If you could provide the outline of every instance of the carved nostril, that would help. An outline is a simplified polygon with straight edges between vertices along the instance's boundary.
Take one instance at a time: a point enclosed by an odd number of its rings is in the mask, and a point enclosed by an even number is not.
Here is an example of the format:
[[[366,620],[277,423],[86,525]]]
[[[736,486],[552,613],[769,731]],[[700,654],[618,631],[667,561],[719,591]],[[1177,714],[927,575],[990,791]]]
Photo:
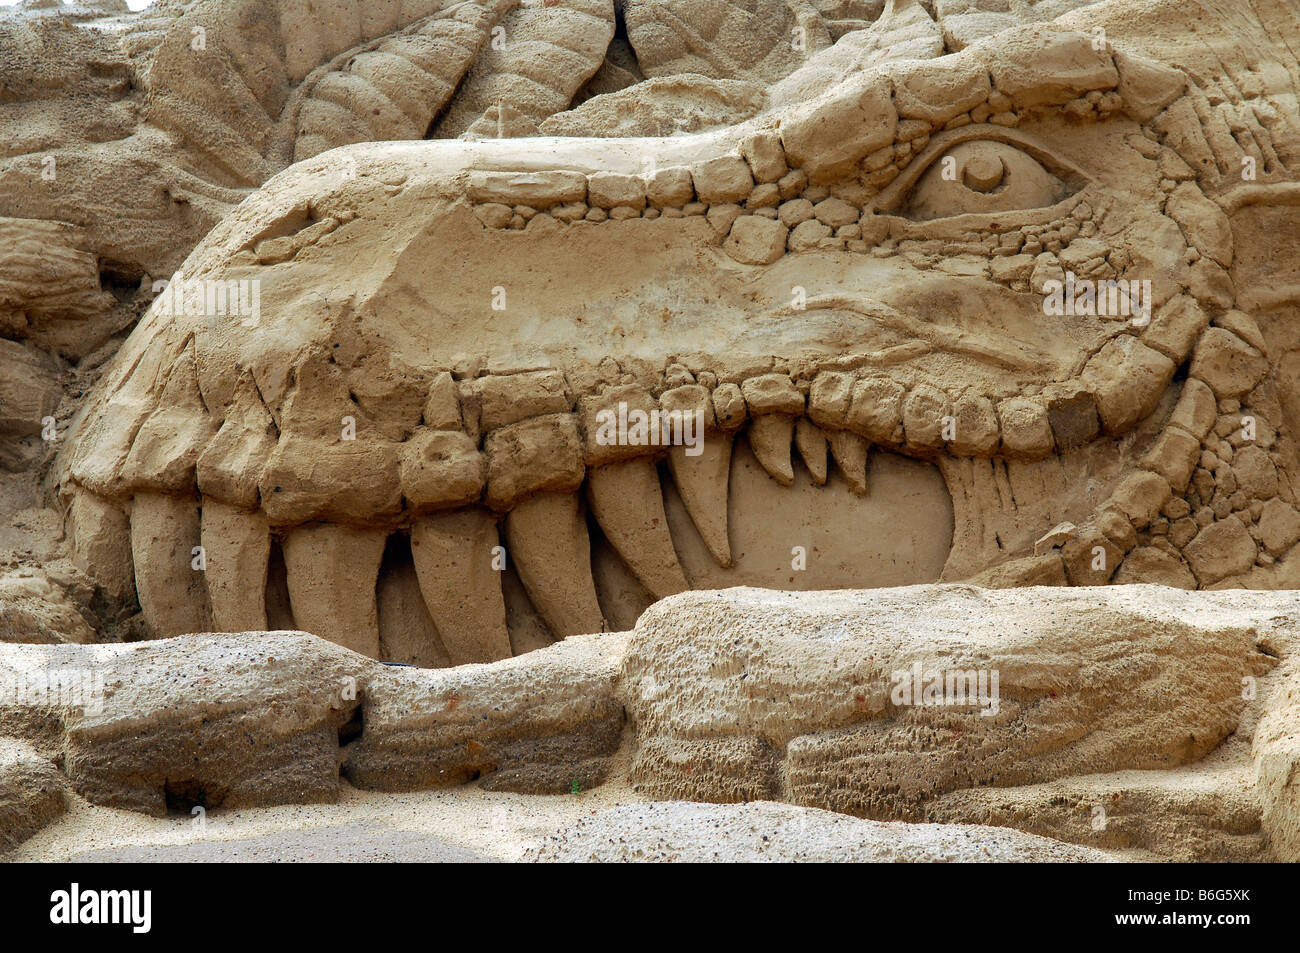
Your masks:
[[[986,193],[990,192],[1001,184],[1005,175],[1005,166],[1003,160],[998,156],[976,155],[967,160],[963,169],[963,181],[965,185],[975,191]]]

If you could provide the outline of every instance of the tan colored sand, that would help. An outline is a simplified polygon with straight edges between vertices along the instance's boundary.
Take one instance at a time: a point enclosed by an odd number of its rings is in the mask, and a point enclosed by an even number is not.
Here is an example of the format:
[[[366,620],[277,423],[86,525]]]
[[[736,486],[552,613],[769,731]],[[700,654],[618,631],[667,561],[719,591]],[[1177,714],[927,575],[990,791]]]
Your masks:
[[[433,837],[451,846],[499,861],[517,861],[553,833],[601,810],[645,800],[621,785],[612,783],[572,796],[532,796],[487,792],[472,786],[436,791],[395,794],[360,791],[344,783],[338,803],[325,805],[301,805],[211,813],[202,831],[184,814],[155,818],[129,811],[95,807],[72,795],[67,815],[20,846],[7,859],[14,862],[62,862],[87,859],[94,852],[129,848],[204,845],[210,848],[221,843],[273,837],[289,831],[299,835],[299,842],[309,841],[312,832],[321,833],[321,842],[315,845],[315,860],[346,859],[331,855],[329,840],[341,828],[367,827],[377,839],[387,832],[406,832]],[[204,860],[221,859],[208,850]]]
[[[440,791],[399,794],[360,791],[344,784],[337,804],[302,805],[212,813],[204,831],[182,814],[157,819],[128,811],[96,807],[73,795],[68,813],[4,858],[10,862],[50,862],[411,861],[529,861],[544,847],[552,848],[589,829],[616,830],[629,853],[613,852],[602,860],[650,860],[673,823],[661,829],[655,818],[680,821],[680,812],[728,811],[739,823],[706,852],[726,860],[759,860],[750,843],[788,831],[791,816],[808,814],[834,822],[819,835],[819,825],[798,824],[802,858],[847,859],[848,845],[839,842],[834,823],[879,830],[877,849],[918,860],[934,860],[935,847],[963,850],[966,860],[1018,860],[1017,845],[1028,845],[1047,857],[1089,861],[1106,857],[1137,862],[1163,859],[1144,851],[1094,851],[1009,830],[965,825],[881,825],[810,809],[767,803],[722,806],[665,804],[646,800],[618,782],[575,795],[545,796],[496,793],[469,786]],[[690,851],[675,859],[713,859]]]

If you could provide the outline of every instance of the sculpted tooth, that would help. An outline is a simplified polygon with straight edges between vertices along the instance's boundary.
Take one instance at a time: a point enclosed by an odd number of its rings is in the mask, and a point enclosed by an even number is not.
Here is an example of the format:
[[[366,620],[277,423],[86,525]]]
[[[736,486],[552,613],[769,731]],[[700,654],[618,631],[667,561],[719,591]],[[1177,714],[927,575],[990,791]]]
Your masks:
[[[645,440],[634,439],[634,433],[648,435],[650,421],[661,408],[659,403],[645,388],[635,384],[609,387],[599,394],[581,398],[579,404],[585,436],[585,457],[587,464],[594,467],[618,461],[644,456],[646,452]],[[625,425],[627,430],[625,441],[620,431]],[[562,490],[562,487],[544,487],[549,490]]]
[[[643,458],[596,468],[589,473],[589,496],[593,512],[612,545],[653,596],[662,598],[689,588],[678,560],[667,524],[657,469],[652,459]]]
[[[1079,378],[1080,383],[1094,395],[1103,431],[1109,435],[1123,435],[1153,412],[1174,374],[1175,364],[1165,355],[1141,343],[1134,335],[1120,335],[1106,343],[1088,362]],[[1193,361],[1192,372],[1197,369]]]
[[[298,628],[373,658],[378,656],[380,647],[376,600],[376,585],[387,536],[383,530],[363,530],[336,524],[317,524],[293,529],[285,538],[283,548],[289,593],[295,624]]]
[[[493,566],[494,550],[500,542],[496,520],[484,510],[474,508],[424,516],[415,521],[411,531],[412,556],[425,604],[436,626],[453,665],[493,661],[509,657],[512,653],[507,627],[501,573]]]
[[[1033,460],[1041,459],[1051,454],[1053,447],[1053,433],[1046,408],[1039,401],[1023,397],[1012,397],[999,403],[996,410],[1001,426],[1001,452],[1006,458]]]
[[[142,612],[153,637],[161,638],[208,630],[201,573],[193,567],[194,548],[200,545],[200,523],[197,503],[191,498],[146,493],[135,496],[130,515],[131,542],[137,593]]]
[[[702,452],[696,456],[686,455],[686,446],[672,446],[668,459],[674,480],[685,507],[708,549],[720,566],[727,568],[732,562],[728,533],[728,490],[734,436],[729,433],[709,434],[702,444]]]
[[[213,631],[224,632],[264,631],[268,628],[265,596],[270,549],[270,533],[265,515],[259,511],[249,511],[211,500],[205,500],[202,508],[201,535],[205,558],[205,573]]]
[[[736,431],[744,422],[748,414],[748,410],[741,388],[736,384],[727,382],[718,385],[712,392],[712,404],[718,427],[725,431]]]
[[[74,485],[68,512],[68,525],[73,542],[75,563],[114,600],[126,600],[135,589],[133,560],[128,515],[116,504]]]
[[[464,387],[465,397],[461,404],[472,417],[477,412],[478,429],[484,432],[494,430],[525,419],[555,413],[567,413],[572,405],[564,376],[557,369],[504,375],[488,375],[469,382]]]
[[[827,480],[827,437],[818,427],[805,417],[797,419],[795,427],[795,444],[816,485],[821,486],[825,485]]]
[[[782,486],[790,487],[794,481],[791,451],[795,418],[782,414],[770,414],[753,418],[748,433],[750,445],[759,463]]]
[[[867,474],[868,453],[869,445],[867,441],[855,434],[848,431],[833,431],[828,436],[830,448],[836,462],[851,490],[858,495],[866,495],[868,491]]]
[[[539,493],[520,503],[506,516],[505,524],[510,556],[534,605],[558,637],[603,631],[604,625],[591,570],[590,541],[577,495],[565,493]]]
[[[236,384],[233,399],[220,428],[196,461],[196,476],[199,490],[206,502],[214,498],[252,510],[259,506],[258,485],[266,461],[275,450],[276,440],[275,426],[258,393],[251,373],[245,373]]]
[[[794,481],[791,448],[795,419],[803,415],[805,408],[805,398],[787,374],[770,373],[747,379],[742,383],[742,391],[746,404],[753,419],[750,426],[749,437],[751,448],[762,467],[782,486],[792,486]]]
[[[452,663],[425,603],[411,555],[410,541],[399,533],[389,537],[381,567],[376,596],[382,660],[433,668],[446,667]]]
[[[771,414],[802,415],[805,410],[805,399],[788,375],[773,373],[747,379],[742,383],[742,393],[749,411],[754,415]]]
[[[166,370],[167,376],[157,407],[144,422],[135,436],[120,475],[125,485],[152,492],[191,493],[195,484],[195,466],[200,454],[216,431],[203,402],[199,387],[192,346],[187,346]]]

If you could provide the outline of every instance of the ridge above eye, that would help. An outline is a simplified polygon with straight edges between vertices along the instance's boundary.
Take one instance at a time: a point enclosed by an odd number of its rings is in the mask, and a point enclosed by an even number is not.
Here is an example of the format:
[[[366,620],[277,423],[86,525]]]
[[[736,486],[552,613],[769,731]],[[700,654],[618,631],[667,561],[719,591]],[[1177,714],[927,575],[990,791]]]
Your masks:
[[[1071,188],[1025,151],[1009,143],[991,140],[971,140],[954,145],[932,162],[913,186],[902,204],[901,214],[915,221],[926,221],[963,214],[1001,212],[1046,207],[1057,203],[1071,193]]]

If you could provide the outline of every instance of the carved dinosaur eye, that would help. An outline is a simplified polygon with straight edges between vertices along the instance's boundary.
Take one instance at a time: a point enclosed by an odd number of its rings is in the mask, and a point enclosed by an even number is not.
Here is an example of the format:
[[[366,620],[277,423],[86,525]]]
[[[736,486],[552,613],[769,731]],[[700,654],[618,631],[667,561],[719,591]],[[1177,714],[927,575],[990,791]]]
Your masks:
[[[924,221],[962,214],[1000,212],[1045,207],[1057,203],[1070,194],[1070,187],[1026,152],[1008,143],[981,140],[958,143],[931,164],[914,186],[905,209],[905,215],[913,220]]]

